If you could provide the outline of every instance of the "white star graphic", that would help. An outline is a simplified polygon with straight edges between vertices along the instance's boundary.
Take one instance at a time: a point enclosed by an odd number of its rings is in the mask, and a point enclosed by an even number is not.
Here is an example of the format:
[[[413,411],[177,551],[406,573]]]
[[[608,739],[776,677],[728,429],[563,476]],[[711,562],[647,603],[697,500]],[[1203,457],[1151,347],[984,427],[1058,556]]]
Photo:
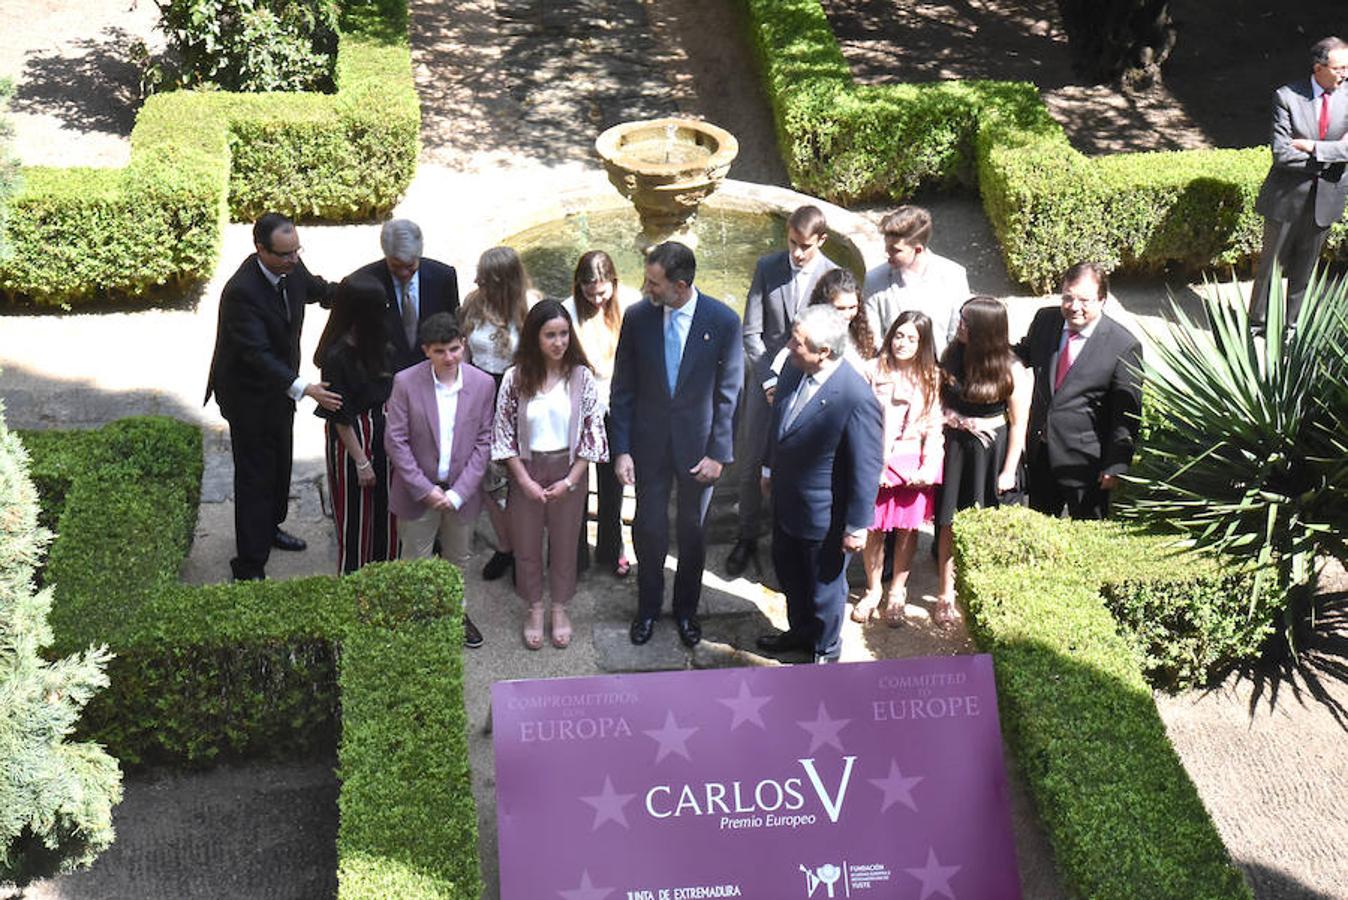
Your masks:
[[[761,715],[761,708],[772,698],[752,695],[746,681],[741,681],[737,696],[730,698],[719,698],[717,701],[733,711],[733,719],[730,727],[732,731],[745,723],[752,723],[762,729],[767,730]]]
[[[923,776],[906,777],[902,776],[896,760],[891,759],[891,763],[888,775],[884,778],[875,778],[869,779],[870,783],[881,789],[884,794],[881,813],[883,813],[896,803],[901,803],[912,811],[917,811],[917,807],[912,797],[912,790],[915,785],[923,780]]]
[[[600,888],[594,886],[587,871],[583,871],[579,885],[576,889],[558,891],[559,895],[566,900],[605,900],[613,892],[614,888]]]
[[[811,741],[808,753],[813,753],[820,747],[827,744],[832,746],[842,753],[844,749],[838,735],[841,730],[850,723],[851,719],[831,719],[826,711],[825,704],[821,701],[819,705],[818,714],[815,720],[796,723],[811,734]]]
[[[929,847],[927,862],[923,867],[905,869],[908,873],[922,882],[921,894],[919,900],[925,900],[938,892],[951,900],[955,900],[955,895],[949,884],[950,879],[963,867],[959,866],[941,866],[938,861],[933,849]]]
[[[579,799],[595,809],[595,816],[592,830],[596,830],[603,824],[608,821],[616,822],[625,828],[629,827],[624,810],[625,804],[630,801],[636,794],[620,794],[615,791],[610,778],[606,775],[601,793],[597,795],[583,796]]]
[[[675,753],[688,760],[692,761],[685,743],[699,728],[695,727],[679,728],[672,712],[669,711],[664,725],[659,729],[643,731],[647,735],[656,740],[659,746],[655,762],[659,764],[668,754]]]

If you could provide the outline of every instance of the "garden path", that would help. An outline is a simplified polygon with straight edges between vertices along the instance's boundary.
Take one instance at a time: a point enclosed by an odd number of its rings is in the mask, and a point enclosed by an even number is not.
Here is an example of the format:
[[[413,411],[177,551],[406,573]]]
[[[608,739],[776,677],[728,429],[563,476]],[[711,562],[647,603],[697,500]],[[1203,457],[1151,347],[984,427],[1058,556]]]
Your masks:
[[[588,149],[594,133],[619,118],[683,111],[729,125],[742,141],[733,177],[784,184],[772,126],[735,5],[711,0],[632,0],[568,3],[566,16],[544,0],[468,0],[453,5],[414,0],[412,34],[417,83],[423,102],[423,157],[416,181],[397,213],[420,220],[427,232],[427,253],[471,273],[478,253],[503,233],[510,215],[567,184],[604,183]],[[0,331],[0,390],[14,427],[91,426],[127,414],[159,412],[202,423],[207,435],[207,473],[196,540],[183,577],[197,583],[223,580],[233,545],[227,437],[214,407],[199,406],[221,285],[250,248],[246,225],[226,228],[220,273],[176,309],[82,315],[8,317]],[[287,869],[310,875],[320,864],[278,832],[266,838],[267,803],[284,810],[298,787],[320,836],[335,828],[326,762],[272,783],[267,766],[222,769],[219,774],[132,778],[121,824],[125,839],[90,872],[41,886],[34,897],[212,896],[211,884],[239,884],[203,876],[194,884],[161,876],[168,837],[199,829],[190,844],[177,843],[178,863],[229,880],[238,870],[254,873],[239,893],[251,896],[312,896],[314,882],[288,878]],[[1340,755],[1319,703],[1262,705],[1253,713],[1278,727],[1257,727],[1242,701],[1217,694],[1160,701],[1177,743],[1236,856],[1251,870],[1306,872],[1346,839],[1320,784],[1288,778],[1279,763],[1294,743],[1309,775]],[[623,633],[634,585],[592,572],[575,601],[581,640],[568,652],[525,652],[516,636],[517,602],[506,587],[467,573],[469,610],[487,634],[487,647],[467,655],[471,750],[489,896],[495,896],[495,804],[490,738],[483,732],[491,682],[503,678],[592,674],[597,671],[744,662],[719,644],[740,644],[782,613],[779,595],[750,581],[719,578],[716,557],[707,580],[709,645],[690,659],[665,627],[641,654],[634,653]],[[40,29],[0,9],[0,71],[44,72],[33,60],[69,56],[110,27],[133,31],[148,2],[117,14],[127,0],[105,0],[99,5],[45,0]],[[35,102],[18,117],[18,148],[27,162],[118,164],[129,120],[80,106]],[[322,476],[321,428],[305,410],[298,418],[291,523],[311,544],[308,553],[275,556],[273,578],[332,571],[336,554],[318,486]],[[974,288],[1008,296],[1016,293],[976,199],[931,197],[939,228],[934,248],[968,263]],[[863,630],[849,622],[844,641],[848,660],[969,651],[968,638],[920,628]],[[307,261],[315,271],[335,276],[377,253],[377,226],[303,226]],[[1013,801],[1026,897],[1061,896],[1052,863],[1024,794],[1013,782]],[[1168,287],[1158,280],[1121,279],[1114,288],[1121,305],[1145,320],[1161,309]],[[240,797],[239,781],[263,783],[262,805],[243,828],[220,827],[208,811]],[[146,812],[156,794],[174,805],[202,798],[206,811],[189,825]],[[1240,786],[1274,778],[1290,785],[1251,804]],[[282,865],[256,865],[254,845],[286,846]],[[1015,301],[1012,318],[1023,329],[1039,299]],[[930,594],[935,575],[919,563],[915,591]],[[1278,821],[1298,820],[1297,841],[1279,839]],[[306,328],[306,357],[322,325],[317,313]],[[77,100],[99,92],[75,78],[69,91]],[[1258,748],[1239,733],[1241,723],[1261,736]],[[1195,298],[1188,284],[1170,286],[1187,303]],[[1204,773],[1236,774],[1227,788]]]

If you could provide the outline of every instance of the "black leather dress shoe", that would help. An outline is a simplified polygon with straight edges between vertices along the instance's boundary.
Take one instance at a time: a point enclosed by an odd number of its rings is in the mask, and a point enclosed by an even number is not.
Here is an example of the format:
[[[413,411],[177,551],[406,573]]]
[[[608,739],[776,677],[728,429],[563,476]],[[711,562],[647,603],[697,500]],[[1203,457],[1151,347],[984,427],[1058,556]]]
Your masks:
[[[635,645],[645,645],[652,637],[656,619],[637,616],[631,623],[629,634],[631,642]]]
[[[701,624],[696,616],[690,616],[685,618],[677,618],[676,623],[681,642],[690,649],[700,643],[702,636]]]
[[[299,552],[307,549],[307,544],[304,540],[278,528],[273,539],[273,546],[278,549],[285,551]]]
[[[481,574],[484,581],[492,581],[498,579],[514,566],[515,560],[513,553],[496,551],[484,566]]]
[[[810,650],[810,644],[790,632],[784,632],[775,634],[763,635],[756,640],[756,644],[759,649],[769,653],[781,653]]]
[[[464,643],[465,648],[474,649],[481,647],[484,643],[484,639],[482,634],[466,614],[463,617]]]
[[[756,573],[760,570],[757,554],[756,541],[751,539],[740,539],[735,545],[727,557],[725,565],[726,573],[732,578],[741,576],[752,562]]]

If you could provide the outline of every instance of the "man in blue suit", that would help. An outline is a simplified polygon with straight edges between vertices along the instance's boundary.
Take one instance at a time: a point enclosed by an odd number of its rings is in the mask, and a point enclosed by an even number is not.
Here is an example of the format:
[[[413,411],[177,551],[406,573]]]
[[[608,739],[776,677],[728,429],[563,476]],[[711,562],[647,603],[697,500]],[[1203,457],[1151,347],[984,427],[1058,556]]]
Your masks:
[[[779,380],[763,480],[763,491],[773,490],[773,561],[780,585],[787,597],[788,631],[760,637],[757,645],[768,652],[813,651],[815,662],[836,662],[840,654],[840,636],[847,594],[846,571],[852,555],[863,548],[869,526],[873,523],[883,457],[882,411],[865,379],[841,360],[847,338],[847,323],[829,306],[808,307],[796,319],[788,345],[792,361]]]
[[[634,645],[648,642],[663,604],[664,564],[669,545],[668,505],[677,484],[676,533],[678,561],[673,592],[673,611],[681,640],[690,648],[700,642],[701,630],[697,615],[706,552],[704,523],[714,483],[733,458],[733,421],[743,375],[740,319],[726,304],[698,292],[693,284],[697,264],[693,252],[678,242],[665,242],[652,248],[647,256],[643,299],[625,313],[616,351],[610,403],[610,445],[618,478],[624,484],[636,486],[636,512],[632,530],[638,563],[638,610],[629,633]]]

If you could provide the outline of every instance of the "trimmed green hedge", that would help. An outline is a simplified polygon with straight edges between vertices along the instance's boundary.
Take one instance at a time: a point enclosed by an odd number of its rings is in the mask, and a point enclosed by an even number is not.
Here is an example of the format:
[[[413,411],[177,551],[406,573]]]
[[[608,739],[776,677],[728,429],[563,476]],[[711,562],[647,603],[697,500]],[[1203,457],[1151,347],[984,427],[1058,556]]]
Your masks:
[[[1085,258],[1134,271],[1156,271],[1172,264],[1194,270],[1242,263],[1258,253],[1262,224],[1252,205],[1270,163],[1267,149],[1140,153],[1090,158],[1074,150],[1030,83],[972,81],[924,84],[856,85],[818,0],[748,0],[753,38],[762,67],[788,172],[795,187],[840,203],[904,198],[922,185],[977,185],[1012,277],[1037,290],[1051,290],[1065,268]],[[1330,241],[1339,252],[1348,245],[1348,230],[1340,222]]]
[[[1212,571],[1205,564],[1167,554],[1159,539],[1135,537],[1113,524],[1057,520],[1018,507],[961,512],[954,524],[959,593],[967,606],[970,628],[979,645],[994,656],[1003,725],[1052,844],[1059,873],[1075,894],[1100,900],[1147,898],[1185,900],[1223,900],[1252,897],[1166,735],[1130,638],[1124,637],[1099,596],[1103,582],[1164,576],[1168,570]]]
[[[420,109],[412,78],[405,0],[353,1],[346,3],[338,55],[335,94],[280,93],[172,92],[150,97],[136,118],[130,163],[124,169],[24,168],[22,190],[12,199],[7,234],[14,253],[0,264],[0,291],[46,305],[98,304],[112,297],[141,297],[163,286],[181,286],[208,278],[215,268],[225,217],[246,222],[271,209],[302,219],[360,220],[388,212],[411,183],[419,150]]]
[[[55,589],[53,655],[105,641],[117,655],[108,668],[111,684],[89,707],[82,721],[82,736],[103,742],[122,762],[203,765],[227,756],[292,756],[329,743],[339,731],[339,895],[343,898],[475,898],[482,890],[477,857],[477,822],[467,758],[467,723],[462,694],[462,583],[457,569],[438,560],[374,564],[349,577],[316,577],[292,581],[188,586],[178,582],[178,571],[191,544],[202,465],[200,432],[170,418],[125,419],[97,431],[24,433],[45,516],[58,531],[43,574]]]

